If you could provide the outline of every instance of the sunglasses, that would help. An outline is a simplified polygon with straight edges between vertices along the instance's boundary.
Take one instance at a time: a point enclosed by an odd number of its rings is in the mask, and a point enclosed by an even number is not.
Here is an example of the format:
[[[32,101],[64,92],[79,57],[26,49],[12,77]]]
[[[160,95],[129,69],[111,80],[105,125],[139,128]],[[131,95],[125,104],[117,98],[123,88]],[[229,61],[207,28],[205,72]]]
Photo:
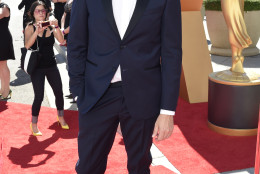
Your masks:
[[[46,14],[47,10],[45,9],[41,9],[43,10],[36,9],[34,12],[38,14],[43,13],[41,14]]]

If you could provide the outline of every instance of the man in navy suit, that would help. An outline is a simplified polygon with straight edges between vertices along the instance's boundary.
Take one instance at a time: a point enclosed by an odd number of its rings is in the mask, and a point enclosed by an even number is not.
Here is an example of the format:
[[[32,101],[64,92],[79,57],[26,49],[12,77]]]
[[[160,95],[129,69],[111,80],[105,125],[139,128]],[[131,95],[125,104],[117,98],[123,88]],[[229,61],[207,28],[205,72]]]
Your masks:
[[[152,160],[150,152],[153,137],[158,141],[163,140],[171,136],[173,129],[173,117],[175,113],[178,98],[182,59],[181,16],[180,0],[77,0],[73,2],[68,45],[68,60],[70,80],[70,87],[73,95],[78,96],[77,102],[79,111],[79,126],[78,145],[79,159],[76,165],[77,174],[101,174],[105,172],[107,163],[107,158],[113,143],[118,124],[120,123],[128,159],[127,167],[130,174],[145,174],[150,173],[149,167]]]

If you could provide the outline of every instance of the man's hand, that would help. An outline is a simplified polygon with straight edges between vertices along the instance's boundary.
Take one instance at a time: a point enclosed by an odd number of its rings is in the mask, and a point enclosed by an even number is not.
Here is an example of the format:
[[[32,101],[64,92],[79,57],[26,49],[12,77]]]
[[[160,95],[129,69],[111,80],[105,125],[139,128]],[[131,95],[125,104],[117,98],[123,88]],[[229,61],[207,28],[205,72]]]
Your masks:
[[[168,115],[160,114],[156,121],[152,137],[155,138],[156,141],[160,141],[166,139],[170,137],[173,131],[174,126],[173,117],[172,115]]]

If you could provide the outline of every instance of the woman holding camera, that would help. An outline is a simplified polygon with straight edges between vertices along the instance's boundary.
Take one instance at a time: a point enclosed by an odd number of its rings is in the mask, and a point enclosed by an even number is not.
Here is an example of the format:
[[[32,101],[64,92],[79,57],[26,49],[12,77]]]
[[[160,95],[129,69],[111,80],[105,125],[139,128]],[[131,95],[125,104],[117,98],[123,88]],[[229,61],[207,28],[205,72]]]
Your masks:
[[[35,50],[39,47],[39,52],[42,58],[41,59],[38,66],[31,76],[31,79],[35,95],[34,100],[32,107],[32,121],[30,125],[32,133],[35,136],[43,135],[38,129],[37,125],[39,112],[44,95],[44,88],[45,76],[53,90],[56,99],[57,115],[58,122],[63,129],[69,129],[68,125],[64,119],[64,103],[61,78],[59,71],[57,67],[53,49],[54,41],[55,43],[54,37],[61,43],[62,43],[64,39],[61,31],[58,25],[58,21],[55,19],[46,22],[47,18],[48,9],[43,1],[37,1],[32,4],[29,13],[32,22],[28,24],[25,30],[25,46],[28,50],[30,48]]]

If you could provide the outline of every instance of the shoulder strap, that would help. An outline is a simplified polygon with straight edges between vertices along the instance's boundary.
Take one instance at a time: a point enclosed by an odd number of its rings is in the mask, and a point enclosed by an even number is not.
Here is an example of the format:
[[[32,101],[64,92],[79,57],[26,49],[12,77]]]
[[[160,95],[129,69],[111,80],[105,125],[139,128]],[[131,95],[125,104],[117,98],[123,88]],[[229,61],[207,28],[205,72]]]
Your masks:
[[[38,41],[38,34],[36,38],[37,50],[39,50]],[[33,24],[32,24],[34,32],[35,32],[36,28]]]

